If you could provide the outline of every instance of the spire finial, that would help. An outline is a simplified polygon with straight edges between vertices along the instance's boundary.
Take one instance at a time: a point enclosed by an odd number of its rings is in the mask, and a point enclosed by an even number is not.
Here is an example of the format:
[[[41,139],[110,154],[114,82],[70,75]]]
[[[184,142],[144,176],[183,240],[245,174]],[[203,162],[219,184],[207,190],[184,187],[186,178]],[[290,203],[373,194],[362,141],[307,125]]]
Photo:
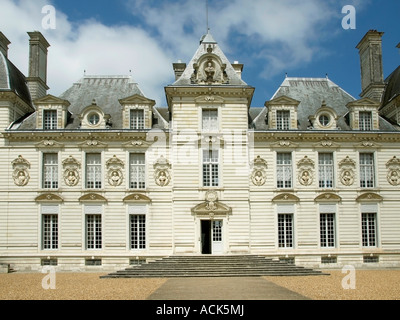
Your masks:
[[[207,34],[208,34],[210,30],[209,25],[209,9],[208,0],[206,0],[206,18]]]

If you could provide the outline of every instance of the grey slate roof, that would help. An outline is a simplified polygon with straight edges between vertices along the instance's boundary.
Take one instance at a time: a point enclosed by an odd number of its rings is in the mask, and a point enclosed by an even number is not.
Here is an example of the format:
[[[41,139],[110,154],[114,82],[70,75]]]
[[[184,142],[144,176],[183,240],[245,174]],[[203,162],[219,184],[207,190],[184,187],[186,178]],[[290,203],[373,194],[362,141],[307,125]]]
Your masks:
[[[0,92],[9,91],[13,92],[18,95],[21,99],[29,105],[32,106],[31,96],[28,87],[26,83],[26,78],[18,68],[0,52]]]
[[[399,95],[400,95],[400,66],[385,80],[386,86],[382,102],[382,107],[386,105]]]
[[[315,115],[325,101],[326,106],[332,108],[337,113],[338,119],[338,130],[345,131],[352,131],[346,118],[350,110],[345,106],[350,102],[357,100],[328,78],[298,78],[286,77],[281,85],[270,100],[283,96],[287,96],[300,102],[298,109],[298,129],[303,131],[312,130],[309,117]],[[269,130],[266,117],[268,110],[265,106],[250,126],[257,130]],[[385,131],[398,131],[398,129],[381,117],[380,120],[380,130]]]

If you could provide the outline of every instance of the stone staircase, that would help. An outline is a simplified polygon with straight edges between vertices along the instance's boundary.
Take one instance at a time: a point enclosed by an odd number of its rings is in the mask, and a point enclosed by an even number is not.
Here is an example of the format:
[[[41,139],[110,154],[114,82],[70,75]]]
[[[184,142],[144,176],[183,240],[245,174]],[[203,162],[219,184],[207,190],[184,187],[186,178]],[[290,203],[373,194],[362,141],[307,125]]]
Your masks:
[[[245,277],[268,276],[296,276],[323,275],[322,272],[294,265],[286,262],[278,261],[255,255],[231,256],[211,256],[173,256],[140,265],[134,266],[101,277],[104,278],[161,278],[184,277]]]

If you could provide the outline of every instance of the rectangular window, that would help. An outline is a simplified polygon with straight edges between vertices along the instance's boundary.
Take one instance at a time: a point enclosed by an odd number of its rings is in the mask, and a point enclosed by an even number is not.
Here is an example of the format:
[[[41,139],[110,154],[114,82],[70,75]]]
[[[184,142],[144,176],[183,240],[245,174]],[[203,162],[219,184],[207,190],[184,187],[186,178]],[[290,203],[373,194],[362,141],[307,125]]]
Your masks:
[[[57,128],[57,110],[44,110],[43,113],[43,129],[46,130],[56,130]]]
[[[320,235],[321,247],[326,247],[324,248],[331,247],[331,248],[335,247],[335,215],[332,213],[322,213],[324,214],[320,214]]]
[[[86,157],[86,188],[93,189],[101,189],[102,187],[102,173],[101,154],[87,154]]]
[[[360,187],[363,188],[371,188],[375,187],[375,173],[374,158],[374,154],[372,153],[364,153],[360,154]]]
[[[212,110],[204,109],[202,112],[202,127],[203,131],[209,131],[207,132],[214,131],[218,131],[218,110]]]
[[[276,114],[277,116],[277,130],[290,130],[290,111],[280,110],[278,110]]]
[[[206,187],[214,187],[219,186],[219,151],[217,150],[203,150],[203,186]]]
[[[138,154],[134,153],[130,155],[130,186],[128,186],[132,189],[145,189],[146,187],[146,169],[145,154]]]
[[[376,242],[376,213],[363,213],[362,216],[362,243],[364,247],[376,247],[377,243]]]
[[[362,131],[370,131],[373,129],[372,120],[372,113],[370,112],[359,112],[359,129]]]
[[[130,227],[131,245],[131,249],[146,249],[146,216],[144,215],[130,215]]]
[[[278,244],[280,248],[292,248],[293,246],[293,215],[291,214],[278,214]]]
[[[43,214],[42,217],[42,248],[45,250],[53,250],[58,249],[58,215],[56,214]]]
[[[137,130],[143,130],[145,127],[144,110],[131,110],[130,113],[130,129]]]
[[[42,184],[43,188],[48,189],[57,189],[58,187],[58,155],[56,154],[43,154],[43,182]]]
[[[292,154],[290,153],[278,153],[277,156],[277,187],[280,188],[292,188]]]
[[[86,217],[86,245],[87,249],[101,249],[102,247],[102,217],[101,215],[91,214],[87,214]]]
[[[319,156],[319,187],[322,188],[333,188],[334,175],[334,171],[333,154],[331,153],[320,153]]]

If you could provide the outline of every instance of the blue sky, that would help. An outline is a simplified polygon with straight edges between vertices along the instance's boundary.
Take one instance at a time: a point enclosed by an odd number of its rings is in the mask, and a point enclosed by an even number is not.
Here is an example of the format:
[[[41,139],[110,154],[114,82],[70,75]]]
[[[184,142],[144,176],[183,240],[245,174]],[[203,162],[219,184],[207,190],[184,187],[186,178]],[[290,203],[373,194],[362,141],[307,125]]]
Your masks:
[[[49,51],[49,93],[59,95],[83,76],[84,70],[89,74],[130,74],[130,69],[134,78],[148,97],[157,101],[158,106],[165,106],[164,86],[173,82],[172,63],[180,60],[189,63],[199,44],[199,40],[206,30],[205,0],[118,0],[114,1],[96,0],[77,1],[45,0],[1,0],[0,29],[11,41],[9,58],[26,74],[28,59],[28,40],[27,31],[40,30],[51,44]],[[400,41],[398,18],[400,10],[400,0],[284,0],[280,1],[258,0],[209,0],[209,24],[211,32],[231,62],[238,61],[245,64],[243,79],[256,90],[252,106],[263,106],[272,96],[284,79],[286,73],[291,77],[325,77],[327,73],[330,79],[356,98],[361,91],[359,58],[356,46],[368,30],[373,29],[384,32],[383,47],[384,77],[388,76],[400,63],[400,53],[396,46]],[[44,30],[41,23],[43,18],[42,7],[48,4],[56,8],[56,30]],[[356,29],[342,29],[342,20],[346,15],[341,12],[344,5],[353,5],[356,10]]]

